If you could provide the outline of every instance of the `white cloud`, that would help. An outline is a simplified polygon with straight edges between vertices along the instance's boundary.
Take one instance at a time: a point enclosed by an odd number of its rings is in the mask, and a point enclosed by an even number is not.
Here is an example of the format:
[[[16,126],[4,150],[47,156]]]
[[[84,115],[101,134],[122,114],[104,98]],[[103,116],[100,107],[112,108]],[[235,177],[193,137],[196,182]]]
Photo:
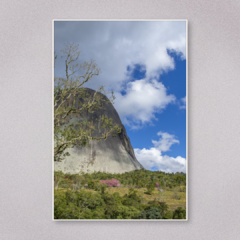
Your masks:
[[[107,90],[113,90],[116,96],[115,105],[123,122],[134,128],[136,128],[155,119],[155,113],[163,110],[169,103],[173,103],[176,98],[172,95],[168,95],[165,86],[161,83],[157,81],[161,73],[174,69],[174,59],[166,52],[169,50],[174,51],[184,59],[186,56],[186,26],[185,21],[65,21],[60,22],[55,22],[54,33],[54,45],[55,51],[64,48],[64,43],[71,42],[78,44],[82,52],[80,57],[80,61],[88,61],[93,58],[101,69],[100,75],[94,78],[95,80],[88,87],[96,89],[99,85],[104,85]],[[128,67],[133,68],[135,64],[140,64],[146,71],[145,79],[132,82],[131,76],[127,70]],[[64,60],[55,67],[55,75],[64,77],[65,73]],[[126,96],[121,94],[122,90],[126,92]]]
[[[154,168],[160,171],[169,172],[182,172],[186,173],[186,159],[179,156],[175,158],[166,155],[162,155],[161,151],[155,148],[152,148],[148,149],[144,148],[142,149],[134,149],[135,155],[138,160],[146,169],[151,170],[151,168]]]
[[[186,97],[182,98],[181,97],[180,104],[179,108],[182,109],[186,109]]]
[[[167,95],[167,91],[163,84],[154,80],[150,82],[145,79],[141,80],[137,80],[133,82],[128,83],[126,89],[126,93],[127,94],[123,95],[119,93],[115,93],[117,101],[116,100],[115,106],[122,119],[123,123],[133,127],[139,126],[148,122],[155,118],[154,113],[158,112],[164,109],[169,103],[173,103],[175,100],[175,95]]]
[[[180,53],[184,59],[186,55],[186,26],[185,21],[75,21],[55,22],[54,38],[55,36],[54,46],[56,51],[64,47],[64,43],[71,42],[77,43],[82,51],[80,60],[85,61],[89,61],[92,57],[101,69],[102,73],[96,78],[97,85],[104,85],[112,88],[116,91],[119,91],[123,82],[127,80],[126,71],[128,65],[141,64],[146,67],[146,79],[157,77],[163,71],[167,71],[174,68],[174,61],[167,53],[167,49]],[[65,71],[64,64],[56,69],[56,73],[64,75]]]
[[[154,147],[147,149],[146,148],[140,149],[136,148],[134,150],[136,157],[141,164],[147,169],[152,170],[150,169],[154,168],[161,171],[168,172],[186,172],[186,159],[180,156],[176,157],[176,158],[165,155],[161,155],[163,151],[169,151],[171,146],[175,143],[179,143],[179,141],[175,139],[175,136],[165,132],[160,131],[156,134],[161,137],[158,142],[153,140]]]
[[[179,143],[179,141],[175,139],[175,136],[165,132],[161,132],[161,131],[157,133],[158,136],[162,136],[161,137],[158,141],[154,141],[153,139],[152,143],[153,143],[155,148],[156,148],[160,151],[166,152],[164,151],[169,151],[171,146],[175,143]]]

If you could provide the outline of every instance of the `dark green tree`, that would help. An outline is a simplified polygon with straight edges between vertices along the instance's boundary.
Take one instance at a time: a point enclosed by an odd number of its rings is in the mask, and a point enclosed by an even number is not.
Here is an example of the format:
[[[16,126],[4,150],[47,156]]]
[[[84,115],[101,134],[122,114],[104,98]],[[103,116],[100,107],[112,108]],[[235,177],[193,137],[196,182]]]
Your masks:
[[[159,209],[153,207],[149,207],[151,208],[146,210],[141,211],[139,215],[139,219],[162,219],[162,217],[160,213]]]
[[[185,209],[182,207],[178,207],[173,213],[173,219],[186,219],[186,209]]]

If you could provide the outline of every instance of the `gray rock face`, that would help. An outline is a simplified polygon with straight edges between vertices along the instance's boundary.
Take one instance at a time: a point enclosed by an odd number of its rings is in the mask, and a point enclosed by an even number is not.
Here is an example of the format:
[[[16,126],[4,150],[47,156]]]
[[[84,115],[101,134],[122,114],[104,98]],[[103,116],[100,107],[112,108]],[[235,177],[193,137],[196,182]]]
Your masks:
[[[111,103],[103,102],[104,108],[98,110],[91,115],[79,116],[75,115],[71,118],[71,122],[77,122],[82,119],[86,119],[94,121],[104,114],[113,119],[113,122],[117,124],[122,128],[121,132],[114,138],[110,135],[106,140],[96,141],[91,141],[90,147],[86,147],[82,148],[77,146],[66,150],[70,153],[70,156],[66,157],[63,161],[59,162],[54,162],[54,170],[56,171],[60,170],[66,173],[70,173],[72,174],[82,172],[90,172],[98,171],[114,173],[121,173],[131,171],[138,169],[144,169],[142,165],[138,161],[135,156],[129,137],[127,135],[126,130],[124,126],[121,121],[117,112]],[[94,94],[94,90],[90,89],[86,89],[87,92],[92,95]],[[106,99],[106,96],[103,97]]]

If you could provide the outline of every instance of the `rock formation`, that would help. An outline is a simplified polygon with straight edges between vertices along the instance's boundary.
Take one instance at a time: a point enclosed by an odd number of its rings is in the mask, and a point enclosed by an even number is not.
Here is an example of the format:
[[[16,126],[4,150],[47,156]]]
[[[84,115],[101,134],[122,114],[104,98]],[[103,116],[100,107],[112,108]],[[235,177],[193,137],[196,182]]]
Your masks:
[[[138,161],[135,156],[129,137],[127,135],[126,130],[120,119],[118,114],[114,107],[111,103],[107,102],[103,102],[104,108],[98,110],[86,118],[92,120],[97,119],[104,114],[113,119],[113,122],[117,124],[121,127],[121,132],[114,138],[110,135],[106,140],[96,141],[91,141],[90,147],[86,147],[82,148],[77,146],[66,150],[71,154],[60,162],[54,162],[54,170],[56,171],[60,170],[66,173],[70,173],[72,174],[81,172],[90,172],[98,171],[114,173],[122,173],[138,169],[143,169],[142,165]],[[80,116],[75,115],[71,118],[71,122],[76,122],[82,119]],[[87,92],[92,95],[94,94],[94,90],[85,88]],[[87,117],[85,115],[84,119]],[[103,97],[106,99],[106,96]]]

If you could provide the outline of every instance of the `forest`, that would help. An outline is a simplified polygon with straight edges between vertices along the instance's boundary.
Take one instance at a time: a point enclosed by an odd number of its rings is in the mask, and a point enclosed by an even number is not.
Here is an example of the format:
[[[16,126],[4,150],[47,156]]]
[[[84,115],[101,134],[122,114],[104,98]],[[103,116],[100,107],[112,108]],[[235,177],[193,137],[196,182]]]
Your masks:
[[[75,174],[65,174],[60,171],[54,172],[54,219],[163,219],[167,220],[172,219],[186,219],[186,173],[167,173],[159,171],[139,170],[134,171],[117,174],[99,172]]]

